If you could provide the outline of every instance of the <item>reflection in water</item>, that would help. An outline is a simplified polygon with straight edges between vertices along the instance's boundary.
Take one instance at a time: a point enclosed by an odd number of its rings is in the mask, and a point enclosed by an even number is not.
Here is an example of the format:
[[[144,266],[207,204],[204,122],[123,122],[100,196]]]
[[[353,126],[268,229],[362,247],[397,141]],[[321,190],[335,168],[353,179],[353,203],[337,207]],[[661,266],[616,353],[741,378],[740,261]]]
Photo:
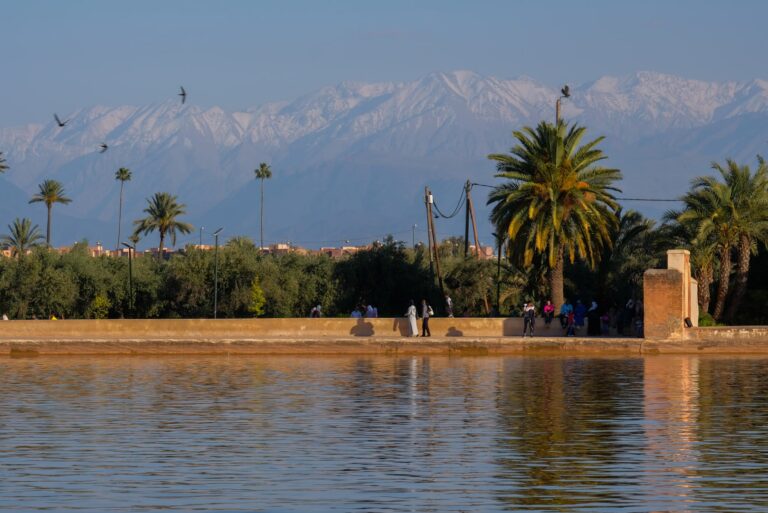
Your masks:
[[[768,359],[677,356],[628,358],[240,357],[72,358],[0,359],[0,511],[33,510],[119,511],[192,510],[261,511],[610,511],[764,511],[768,505],[768,379],[763,371]]]

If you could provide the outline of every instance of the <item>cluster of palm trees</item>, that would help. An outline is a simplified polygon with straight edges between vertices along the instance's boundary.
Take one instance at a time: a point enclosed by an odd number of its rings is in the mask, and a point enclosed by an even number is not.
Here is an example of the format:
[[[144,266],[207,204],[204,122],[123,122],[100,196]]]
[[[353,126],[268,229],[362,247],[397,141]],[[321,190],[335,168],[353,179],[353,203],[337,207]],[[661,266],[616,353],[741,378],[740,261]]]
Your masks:
[[[620,191],[614,184],[622,178],[619,170],[598,165],[606,157],[598,147],[603,138],[582,144],[585,128],[560,121],[555,125],[543,121],[535,129],[527,127],[513,133],[516,143],[509,154],[491,154],[488,158],[497,162],[497,177],[507,180],[490,193],[488,203],[493,205],[491,218],[497,233],[506,234],[509,256],[527,268],[543,260],[547,264],[552,300],[557,305],[563,304],[564,272],[565,259],[585,261],[593,270],[601,257],[608,256],[625,219],[613,194]],[[712,163],[719,176],[704,176],[693,180],[691,190],[682,197],[683,209],[666,213],[664,229],[676,246],[689,249],[695,276],[698,281],[701,314],[710,312],[710,288],[717,281],[717,291],[711,315],[716,320],[733,320],[746,293],[750,259],[760,244],[768,244],[768,164],[759,156],[756,172],[729,159],[724,166]],[[733,280],[733,291],[729,296],[729,288]]]
[[[159,192],[147,199],[148,206],[143,210],[147,217],[134,221],[134,231],[130,238],[135,247],[140,235],[146,235],[157,230],[159,234],[158,256],[162,257],[166,239],[170,237],[172,245],[176,244],[177,233],[188,234],[194,229],[191,224],[179,220],[180,217],[186,214],[186,205],[179,203],[175,195],[164,192]],[[9,247],[14,255],[23,255],[31,248],[39,244],[43,238],[37,225],[33,225],[31,220],[16,218],[9,227],[9,233],[0,239],[0,244]],[[47,222],[45,240],[47,246],[51,245],[52,210],[55,203],[68,204],[73,200],[67,197],[62,184],[55,180],[48,179],[39,184],[39,192],[31,198],[29,203],[45,203],[47,210]],[[115,174],[115,179],[120,182],[119,205],[116,249],[120,248],[121,236],[124,186],[133,177],[130,169],[121,166]],[[261,163],[254,172],[256,179],[261,180],[260,241],[263,248],[264,180],[273,177],[269,164]],[[0,173],[5,172],[8,168],[2,152],[0,152]]]
[[[759,245],[768,243],[768,166],[763,158],[758,156],[758,167],[753,173],[748,165],[740,165],[729,158],[724,166],[713,162],[712,167],[719,175],[698,177],[692,181],[691,190],[681,198],[684,206],[682,210],[666,212],[665,219],[674,225],[678,239],[690,250],[694,273],[699,285],[699,302],[702,312],[710,312],[710,288],[716,280],[717,289],[711,315],[716,320],[732,320],[739,310],[746,292],[751,257],[757,250]],[[733,291],[729,295],[733,273]],[[734,256],[736,261],[734,274]]]

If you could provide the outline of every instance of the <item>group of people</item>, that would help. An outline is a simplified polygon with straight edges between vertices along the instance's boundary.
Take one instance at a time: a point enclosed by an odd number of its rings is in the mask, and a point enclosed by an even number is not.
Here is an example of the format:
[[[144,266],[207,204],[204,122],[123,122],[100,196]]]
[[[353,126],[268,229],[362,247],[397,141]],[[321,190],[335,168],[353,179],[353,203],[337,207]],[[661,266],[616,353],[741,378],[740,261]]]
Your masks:
[[[357,305],[357,307],[352,310],[350,317],[353,318],[378,318],[378,308],[370,304],[366,306],[364,301]]]
[[[591,301],[588,306],[577,299],[574,305],[567,298],[560,309],[558,317],[563,334],[567,336],[574,336],[586,326],[586,334],[590,336],[609,335],[611,327],[615,327],[619,335],[624,335],[626,330],[627,326],[634,326],[634,336],[642,336],[642,327],[643,308],[641,300],[630,299],[622,310],[614,307],[602,311],[596,301]],[[533,336],[536,316],[536,308],[532,302],[526,302],[523,308],[523,336]],[[555,313],[555,307],[548,299],[543,307],[543,315],[545,326],[549,327],[554,319]]]
[[[592,300],[588,306],[579,299],[573,304],[566,298],[557,315],[564,336],[575,336],[586,327],[586,335],[591,336],[608,335],[613,327],[619,335],[629,335],[642,336],[643,305],[641,300],[629,299],[623,308],[612,307],[601,310],[597,302]],[[429,319],[435,315],[432,306],[423,298],[419,308],[412,299],[405,315],[408,320],[408,330],[411,337],[419,336],[418,319],[422,320],[421,337],[430,337]],[[533,302],[529,301],[524,304],[522,311],[523,323],[523,336],[533,336],[536,322],[536,307]],[[378,318],[378,309],[374,306],[361,301],[351,314],[351,318]],[[542,315],[546,328],[550,327],[555,317],[555,307],[550,299],[542,306]],[[445,294],[445,309],[448,318],[454,317],[453,302],[450,296]],[[310,312],[310,317],[315,318],[322,317],[321,305],[317,304]],[[634,333],[627,333],[627,327],[634,328]]]

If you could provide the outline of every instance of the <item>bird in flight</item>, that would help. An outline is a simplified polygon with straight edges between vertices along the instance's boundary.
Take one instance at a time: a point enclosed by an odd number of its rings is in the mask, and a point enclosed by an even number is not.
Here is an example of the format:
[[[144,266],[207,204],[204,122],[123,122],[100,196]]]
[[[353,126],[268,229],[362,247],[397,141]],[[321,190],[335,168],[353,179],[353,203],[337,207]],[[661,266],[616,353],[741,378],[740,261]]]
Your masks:
[[[109,146],[105,143],[101,143],[100,146],[101,149],[100,149],[99,153],[103,153],[107,151],[108,147]]]
[[[570,97],[570,90],[568,85],[564,85],[562,89],[561,90],[563,97],[568,98]]]
[[[60,128],[66,126],[69,121],[70,120],[63,121],[59,118],[57,114],[54,113],[54,117],[56,122]]]
[[[180,96],[181,96],[181,100],[182,104],[184,104],[186,99],[187,94],[184,87],[182,86],[180,86],[180,90],[181,92],[177,94]]]

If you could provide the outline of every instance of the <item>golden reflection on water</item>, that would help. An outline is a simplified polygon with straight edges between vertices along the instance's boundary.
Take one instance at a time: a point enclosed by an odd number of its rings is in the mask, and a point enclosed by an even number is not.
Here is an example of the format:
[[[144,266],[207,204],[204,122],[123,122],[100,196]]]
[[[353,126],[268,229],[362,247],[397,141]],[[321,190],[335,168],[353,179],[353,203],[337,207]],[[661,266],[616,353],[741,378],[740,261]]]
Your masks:
[[[80,511],[192,510],[291,511],[611,511],[764,511],[768,506],[768,382],[764,358],[736,357],[660,356],[639,358],[511,357],[228,357],[178,356],[170,357],[76,357],[0,359],[0,510],[70,509]]]

